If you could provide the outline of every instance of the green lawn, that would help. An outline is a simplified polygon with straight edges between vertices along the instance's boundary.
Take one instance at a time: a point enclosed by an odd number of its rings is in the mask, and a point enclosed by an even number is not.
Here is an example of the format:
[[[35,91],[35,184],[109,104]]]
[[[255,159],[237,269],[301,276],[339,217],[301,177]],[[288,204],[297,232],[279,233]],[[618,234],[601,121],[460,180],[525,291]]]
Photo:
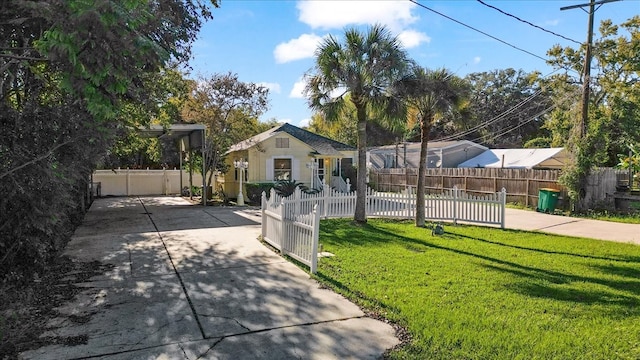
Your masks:
[[[392,353],[394,359],[640,359],[640,246],[483,227],[445,225],[445,235],[432,237],[430,230],[416,228],[412,223],[370,219],[367,225],[357,227],[349,220],[325,220],[321,224],[320,243],[336,257],[321,259],[317,276],[319,280],[359,304],[407,328],[414,338],[410,344]]]

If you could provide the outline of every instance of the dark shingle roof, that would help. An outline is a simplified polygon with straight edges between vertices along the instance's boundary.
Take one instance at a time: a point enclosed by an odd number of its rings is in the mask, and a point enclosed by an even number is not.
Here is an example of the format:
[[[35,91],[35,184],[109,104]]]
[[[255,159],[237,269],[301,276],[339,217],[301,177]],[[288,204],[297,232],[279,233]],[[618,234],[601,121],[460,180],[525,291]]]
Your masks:
[[[234,145],[229,150],[229,152],[247,149],[273,136],[277,133],[282,132],[286,133],[310,146],[317,154],[331,156],[340,155],[339,151],[352,151],[357,149],[354,147],[328,138],[300,128],[290,124],[284,123],[244,141]]]

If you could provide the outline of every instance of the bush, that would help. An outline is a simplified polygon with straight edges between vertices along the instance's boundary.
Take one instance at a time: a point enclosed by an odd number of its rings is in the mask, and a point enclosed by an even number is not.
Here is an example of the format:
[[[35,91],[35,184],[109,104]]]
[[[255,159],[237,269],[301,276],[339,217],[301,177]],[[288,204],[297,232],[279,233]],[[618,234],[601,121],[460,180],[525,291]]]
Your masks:
[[[269,182],[260,182],[258,183],[246,183],[246,197],[249,203],[253,205],[260,205],[261,201],[261,197],[262,191],[266,193],[268,198],[271,188],[274,188],[275,183]]]

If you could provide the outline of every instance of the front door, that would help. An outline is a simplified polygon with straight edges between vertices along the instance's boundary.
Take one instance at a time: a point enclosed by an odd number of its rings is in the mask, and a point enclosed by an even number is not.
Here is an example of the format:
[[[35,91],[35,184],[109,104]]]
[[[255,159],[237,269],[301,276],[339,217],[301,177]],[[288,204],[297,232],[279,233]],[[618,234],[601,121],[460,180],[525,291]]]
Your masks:
[[[325,167],[324,164],[324,159],[317,159],[318,163],[318,177],[321,181],[324,180]]]

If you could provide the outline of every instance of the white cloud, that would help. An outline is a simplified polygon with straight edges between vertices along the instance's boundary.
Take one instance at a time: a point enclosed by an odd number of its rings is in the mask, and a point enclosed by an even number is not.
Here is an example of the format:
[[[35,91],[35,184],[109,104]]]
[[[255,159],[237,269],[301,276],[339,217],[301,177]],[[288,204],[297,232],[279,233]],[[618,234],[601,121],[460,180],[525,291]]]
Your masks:
[[[418,46],[422,43],[429,43],[431,40],[431,38],[425,34],[414,30],[405,30],[398,35],[399,39],[405,48],[413,48]]]
[[[299,123],[298,126],[301,127],[307,127],[310,123],[311,119],[309,118],[304,118],[306,119],[302,119]]]
[[[263,82],[259,82],[261,83],[257,83],[257,85],[264,87],[270,90],[270,92],[278,94],[281,93],[281,88],[279,83],[273,83]]]
[[[277,63],[284,63],[301,59],[313,57],[315,51],[322,39],[322,37],[312,34],[303,34],[296,38],[284,43],[278,44],[274,50],[274,56]]]
[[[282,124],[283,123],[291,123],[292,121],[291,119],[285,118],[283,119],[278,119],[277,121]]]
[[[360,25],[378,23],[386,25],[393,31],[397,32],[407,25],[415,22],[419,17],[412,15],[411,11],[417,6],[413,3],[408,1],[401,2],[396,0],[388,1],[377,0],[373,1],[364,1],[360,0],[352,1],[345,0],[341,1],[327,1],[323,0],[313,1],[307,0],[297,2],[297,7],[299,11],[299,20],[313,28],[332,29],[340,29],[348,25]]]
[[[301,79],[295,83],[294,84],[291,91],[289,95],[290,98],[304,98],[304,89],[307,83],[303,80],[305,79]]]
[[[306,85],[304,78],[301,78],[294,84],[291,91],[289,95],[290,98],[305,98],[304,93],[304,89]],[[347,90],[342,87],[340,87],[333,90],[329,95],[330,97],[335,98],[339,96],[343,96]]]
[[[481,62],[481,57],[477,56],[475,58],[474,56],[473,63],[476,64],[477,64]]]
[[[544,22],[544,25],[549,26],[557,26],[559,23],[559,19],[556,19],[552,20],[548,20]]]

